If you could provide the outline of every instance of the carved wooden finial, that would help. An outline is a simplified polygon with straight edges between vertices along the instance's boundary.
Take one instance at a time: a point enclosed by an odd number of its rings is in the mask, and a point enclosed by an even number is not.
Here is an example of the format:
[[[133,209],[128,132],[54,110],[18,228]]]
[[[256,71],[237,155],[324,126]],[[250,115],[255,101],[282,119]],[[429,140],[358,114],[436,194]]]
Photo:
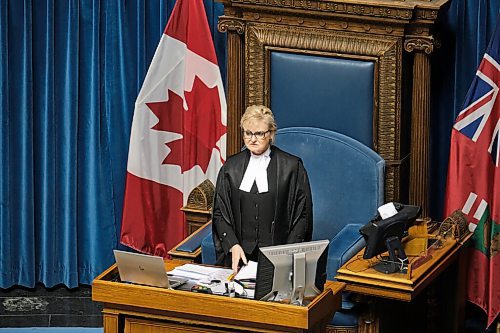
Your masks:
[[[444,238],[448,237],[452,237],[457,240],[460,241],[465,235],[469,233],[468,228],[468,223],[464,215],[460,210],[456,210],[441,223],[439,230],[439,235]]]
[[[208,179],[202,182],[202,183],[192,190],[188,197],[187,205],[184,208],[203,210],[207,211],[212,209],[214,194],[214,186],[212,182]]]
[[[188,197],[187,204],[180,209],[185,213],[186,225],[186,233],[189,235],[210,220],[214,196],[214,185],[208,178],[192,190]]]

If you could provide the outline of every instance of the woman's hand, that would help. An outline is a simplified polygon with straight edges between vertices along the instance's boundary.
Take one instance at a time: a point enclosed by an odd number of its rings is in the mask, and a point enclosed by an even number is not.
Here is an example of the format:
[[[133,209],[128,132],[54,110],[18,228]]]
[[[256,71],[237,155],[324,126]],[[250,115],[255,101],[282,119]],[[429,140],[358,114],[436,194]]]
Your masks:
[[[247,260],[243,250],[241,246],[239,244],[235,244],[231,249],[232,259],[232,268],[235,274],[236,274],[238,270],[239,262],[241,260],[245,266],[247,264]]]

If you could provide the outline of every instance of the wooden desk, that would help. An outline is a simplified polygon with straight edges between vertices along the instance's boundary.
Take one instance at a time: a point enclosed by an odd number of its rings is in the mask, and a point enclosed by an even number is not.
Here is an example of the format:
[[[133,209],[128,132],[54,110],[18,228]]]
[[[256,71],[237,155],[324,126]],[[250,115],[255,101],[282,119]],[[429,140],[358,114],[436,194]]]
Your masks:
[[[109,333],[125,332],[129,333],[142,332],[156,333],[177,332],[247,332],[323,332],[326,325],[340,306],[341,300],[340,294],[345,284],[337,282],[328,282],[324,291],[306,307],[285,304],[219,296],[129,284],[114,281],[117,275],[117,267],[113,265],[94,280],[92,294],[93,301],[104,302],[103,314],[104,332]],[[166,261],[167,271],[180,264],[180,262]]]
[[[430,259],[419,267],[412,270],[410,279],[406,274],[400,273],[387,274],[381,273],[371,267],[378,262],[378,259],[365,260],[362,258],[364,249],[355,256],[339,269],[336,276],[337,280],[346,282],[346,290],[358,293],[385,298],[390,298],[409,302],[414,298],[445,269],[455,260],[460,252],[461,244],[453,239],[447,239],[443,246],[435,251]],[[471,234],[466,237],[465,241],[471,237]],[[417,258],[410,258],[410,263]]]
[[[443,287],[453,288],[455,299],[448,311],[453,313],[451,321],[453,321],[451,331],[455,332],[460,331],[463,319],[463,308],[465,304],[465,276],[464,272],[466,264],[462,251],[462,245],[473,235],[469,233],[460,243],[453,239],[447,239],[443,246],[432,253],[432,257],[418,268],[412,270],[410,276],[402,273],[385,274],[379,272],[371,267],[379,261],[375,259],[366,260],[362,258],[364,249],[356,255],[338,270],[336,280],[345,282],[347,291],[379,298],[374,302],[378,308],[376,312],[380,313],[383,308],[384,300],[396,300],[411,303],[434,281],[449,267],[455,263],[457,267],[451,282]],[[427,300],[417,306],[430,306]],[[378,328],[371,327],[370,332],[378,332]],[[428,319],[424,317],[415,319],[422,321]],[[412,257],[409,262],[413,262],[418,258]],[[378,318],[374,318],[374,322],[378,322]],[[400,308],[401,305],[394,305]],[[398,319],[403,321],[406,319]]]

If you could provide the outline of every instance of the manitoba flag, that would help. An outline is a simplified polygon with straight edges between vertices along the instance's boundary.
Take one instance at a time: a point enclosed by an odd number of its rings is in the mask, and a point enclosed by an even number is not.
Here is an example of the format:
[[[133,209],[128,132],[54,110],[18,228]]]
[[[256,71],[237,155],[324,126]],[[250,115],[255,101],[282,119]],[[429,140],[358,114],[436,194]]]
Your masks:
[[[208,178],[215,184],[217,173],[225,159],[226,105],[222,81],[202,0],[178,0],[165,29],[136,101],[131,133],[121,233],[121,243],[142,252],[165,257],[168,250],[185,237],[184,217],[180,210],[185,203],[191,190]]]
[[[499,252],[500,246],[500,153],[500,100],[499,96],[500,76],[500,26],[498,24],[467,95],[463,109],[457,117],[452,130],[450,155],[445,204],[445,212],[447,216],[457,209],[465,213],[469,221],[469,229],[474,232],[469,253],[468,281],[467,294],[468,300],[482,308],[488,314],[488,326],[492,323],[498,315],[500,308],[500,257]]]

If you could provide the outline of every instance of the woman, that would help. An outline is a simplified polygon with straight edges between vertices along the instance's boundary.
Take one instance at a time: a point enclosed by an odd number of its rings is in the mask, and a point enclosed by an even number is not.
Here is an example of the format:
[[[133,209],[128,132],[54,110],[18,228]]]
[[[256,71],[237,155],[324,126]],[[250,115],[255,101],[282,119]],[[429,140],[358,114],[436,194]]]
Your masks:
[[[301,160],[297,157],[283,151],[272,145],[277,128],[272,111],[268,107],[255,105],[247,108],[240,122],[245,145],[247,149],[228,158],[226,162],[219,172],[216,187],[212,219],[213,234],[218,264],[229,266],[236,272],[240,263],[246,264],[248,260],[257,260],[259,247],[307,241],[311,240],[312,230],[312,203],[310,187],[306,171]]]

